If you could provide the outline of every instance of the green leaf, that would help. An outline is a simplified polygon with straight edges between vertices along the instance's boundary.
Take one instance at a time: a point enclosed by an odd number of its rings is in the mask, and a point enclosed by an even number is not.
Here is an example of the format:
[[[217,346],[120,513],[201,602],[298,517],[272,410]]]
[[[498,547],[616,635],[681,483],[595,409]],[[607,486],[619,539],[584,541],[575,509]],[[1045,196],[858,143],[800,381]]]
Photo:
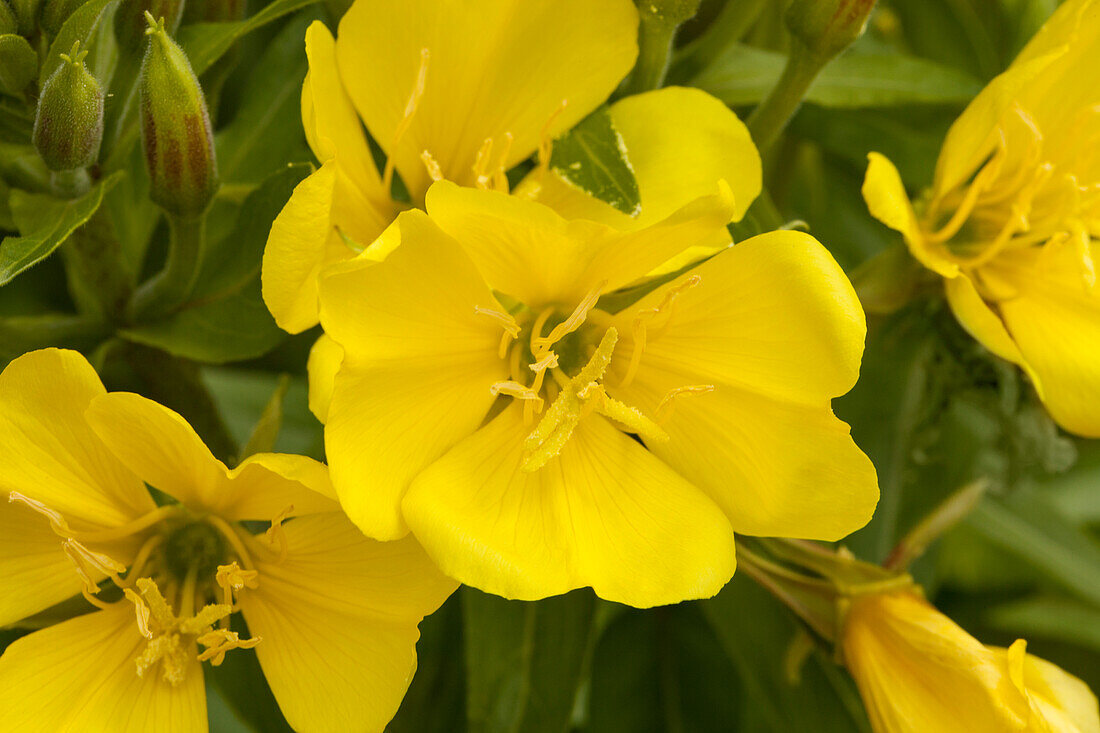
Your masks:
[[[536,602],[510,601],[465,587],[462,593],[467,680],[467,718],[470,733],[565,733],[568,729],[593,633],[596,601],[592,593],[586,589]]]
[[[1051,597],[1036,597],[996,607],[988,615],[988,622],[996,628],[1016,636],[1025,636],[1030,639],[1041,638],[1063,642],[1076,646],[1084,646],[1100,652],[1100,609],[1070,599]]]
[[[0,317],[0,368],[18,356],[32,350],[50,347],[59,347],[83,350],[91,349],[109,335],[107,328],[95,318],[59,313],[40,313],[23,316]]]
[[[117,0],[88,0],[75,11],[65,22],[50,46],[49,51],[39,73],[39,87],[43,86],[48,78],[62,62],[60,55],[70,53],[75,42],[79,41],[82,47],[88,47],[90,41],[96,33],[99,24],[106,18],[112,17],[107,9],[113,9]]]
[[[738,573],[716,597],[699,604],[715,630],[722,647],[737,671],[741,696],[746,702],[740,709],[740,723],[723,730],[765,731],[772,733],[786,733],[790,731],[813,731],[817,733],[870,733],[870,727],[853,682],[825,653],[814,653],[806,660],[796,683],[789,680],[785,668],[785,653],[800,628],[787,609],[744,575]]]
[[[975,96],[981,87],[980,82],[962,72],[925,60],[898,53],[865,53],[843,55],[825,67],[807,92],[806,101],[832,108],[876,107],[903,104],[964,104]],[[731,106],[750,105],[761,101],[781,75],[786,59],[783,54],[735,43],[727,48],[713,63],[693,80],[692,84],[718,97]]]
[[[712,629],[696,604],[682,604],[643,611],[627,610],[610,623],[598,642],[593,658],[588,725],[586,729],[595,733],[711,733],[754,729],[737,727],[746,698],[737,694],[736,669],[724,655]]]
[[[225,367],[205,367],[202,374],[203,381],[213,396],[230,432],[239,444],[247,443],[255,425],[260,418],[273,391],[277,389],[280,377],[276,374],[248,369]],[[282,402],[282,425],[273,447],[278,452],[303,454],[319,459],[323,458],[323,445],[322,426],[308,410],[306,378],[296,376],[291,378],[286,395]]]
[[[234,293],[259,276],[263,253],[272,222],[288,201],[295,186],[312,172],[312,166],[305,164],[291,164],[274,173],[246,198],[238,213],[235,226],[220,240],[215,240],[205,255],[197,287],[192,299],[199,302],[216,299]]]
[[[1031,491],[1021,490],[1006,499],[987,497],[965,521],[968,525],[983,535],[987,540],[1031,566],[1044,572],[1047,578],[1100,609],[1100,545],[1057,512],[1044,497]]]
[[[285,15],[318,2],[318,0],[276,0],[252,16],[242,21],[203,23],[185,26],[180,29],[176,39],[185,51],[196,75],[200,75],[208,69],[241,37]]]
[[[4,285],[23,272],[47,257],[70,236],[75,229],[85,223],[100,206],[105,192],[117,182],[121,174],[115,174],[99,182],[80,198],[69,200],[63,200],[42,194],[32,194],[17,190],[12,192],[10,200],[13,215],[22,235],[18,237],[7,237],[0,244],[0,285]]]
[[[285,374],[280,377],[276,387],[254,427],[240,454],[240,459],[259,453],[272,452],[281,429],[283,417],[283,402],[290,385],[290,376]]]
[[[310,160],[301,123],[301,88],[308,66],[302,47],[306,28],[318,15],[310,9],[291,19],[266,46],[264,53],[257,61],[245,84],[240,107],[231,122],[215,135],[219,174],[224,185],[260,182],[273,173],[288,160]]]
[[[396,715],[386,727],[386,733],[462,733],[466,730],[464,702],[466,680],[463,662],[462,593],[456,593],[438,610],[419,623],[420,638],[416,645],[417,659],[417,671]]]
[[[254,278],[249,286],[224,298],[197,304],[182,310],[162,320],[121,330],[119,335],[134,342],[158,348],[174,355],[205,363],[218,364],[255,358],[268,352],[283,340],[287,335],[276,326],[261,298],[259,278]]]
[[[595,111],[566,134],[554,141],[549,167],[571,185],[629,215],[636,216],[641,210],[640,194],[623,140],[616,129],[606,107]]]
[[[0,36],[0,90],[16,96],[20,95],[33,80],[38,69],[38,56],[27,40],[17,34],[5,34]]]

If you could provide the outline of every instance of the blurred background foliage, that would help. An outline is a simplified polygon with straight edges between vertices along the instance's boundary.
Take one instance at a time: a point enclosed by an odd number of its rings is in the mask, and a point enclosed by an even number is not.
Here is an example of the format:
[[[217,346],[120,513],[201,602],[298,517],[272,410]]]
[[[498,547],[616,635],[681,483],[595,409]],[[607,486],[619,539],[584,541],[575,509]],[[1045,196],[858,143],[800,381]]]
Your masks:
[[[26,350],[55,344],[83,350],[111,388],[138,391],[183,413],[220,457],[229,462],[259,447],[323,457],[322,428],[306,408],[305,361],[317,331],[291,337],[276,328],[258,295],[260,258],[271,221],[313,163],[300,126],[299,95],[306,68],[303,40],[306,25],[318,17],[335,28],[342,2],[189,0],[177,37],[208,92],[222,184],[207,221],[212,243],[199,289],[185,306],[155,321],[122,323],[98,317],[74,275],[77,259],[66,248],[48,257],[68,236],[111,239],[135,283],[158,270],[165,256],[166,225],[158,208],[133,204],[145,198],[149,184],[136,145],[106,142],[92,190],[80,199],[60,203],[46,195],[45,171],[28,142],[34,110],[20,94],[0,95],[0,230],[10,235],[0,255],[0,366]],[[1032,650],[1100,689],[1100,445],[1059,434],[1018,372],[988,355],[963,333],[938,298],[919,294],[891,315],[871,316],[861,380],[835,407],[878,469],[883,497],[872,523],[843,543],[864,560],[882,561],[901,536],[943,499],[975,477],[988,477],[992,487],[974,512],[922,557],[912,570],[937,605],[982,641],[1004,645],[1023,635]],[[806,637],[784,608],[740,573],[715,599],[641,611],[599,601],[587,589],[537,603],[508,602],[464,587],[421,626],[419,671],[390,731],[400,733],[798,731],[868,731],[868,724],[852,682],[824,649],[805,650]],[[981,86],[1002,70],[1058,4],[1053,0],[880,0],[865,36],[826,68],[767,160],[766,195],[734,230],[738,239],[785,223],[808,228],[855,278],[868,258],[897,243],[897,236],[870,218],[859,192],[869,150],[878,150],[894,160],[912,194],[929,184],[940,142],[949,125]],[[779,0],[703,0],[698,15],[680,30],[668,82],[705,88],[745,116],[780,76],[788,43]],[[234,653],[208,675],[212,731],[287,730],[251,651]],[[89,68],[104,85],[130,63],[110,31],[119,0],[88,0],[71,16],[42,55],[51,59],[80,37],[90,49]],[[0,629],[0,648],[26,631]],[[14,237],[35,261],[15,257]]]

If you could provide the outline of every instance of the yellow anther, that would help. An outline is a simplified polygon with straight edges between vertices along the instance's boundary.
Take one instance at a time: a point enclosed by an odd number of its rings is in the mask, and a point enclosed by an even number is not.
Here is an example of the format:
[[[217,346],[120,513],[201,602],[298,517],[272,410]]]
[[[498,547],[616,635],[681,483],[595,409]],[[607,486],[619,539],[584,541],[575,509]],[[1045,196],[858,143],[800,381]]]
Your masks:
[[[9,493],[9,503],[21,503],[48,518],[52,528],[55,533],[64,538],[68,538],[72,536],[72,532],[63,516],[59,513],[40,502],[17,492],[13,491]]]
[[[384,192],[389,192],[391,188],[395,165],[395,154],[400,141],[411,124],[426,86],[426,78],[430,57],[430,51],[426,48],[422,48],[420,54],[420,63],[415,83],[405,108],[403,117],[395,130],[383,174],[382,185]]]
[[[263,638],[257,637],[245,640],[240,639],[238,633],[224,629],[218,629],[206,633],[198,637],[197,642],[209,648],[198,655],[198,661],[205,661],[209,660],[212,666],[218,666],[223,662],[226,652],[235,649],[246,649],[255,647]]]
[[[215,577],[216,582],[223,592],[223,602],[228,605],[233,605],[233,591],[239,591],[246,587],[252,589],[258,588],[258,570],[242,570],[235,560],[227,565],[219,565]]]
[[[124,591],[125,598],[132,602],[135,607],[136,622],[140,633],[144,637],[148,639],[152,639],[154,635],[149,625],[150,617],[150,609],[141,596],[130,588],[126,588]]]
[[[676,398],[686,395],[695,395],[715,392],[716,386],[707,384],[709,385],[697,385],[677,387],[671,390],[662,398],[655,411],[655,415],[658,422],[663,422],[669,418],[673,412]]]
[[[601,282],[590,291],[581,301],[570,315],[561,323],[554,327],[546,337],[538,337],[533,333],[531,342],[532,352],[536,359],[541,359],[546,349],[577,329],[584,323],[588,313],[595,305],[607,284],[606,280]],[[546,323],[544,318],[541,323]]]
[[[504,140],[498,160],[498,162],[493,172],[493,179],[492,183],[494,189],[503,193],[509,193],[509,185],[506,173],[508,157],[510,153],[514,140],[513,135],[509,132],[504,132]]]
[[[433,181],[439,181],[444,179],[445,177],[439,164],[428,150],[423,150],[420,157],[426,168],[429,175]]]
[[[475,184],[477,188],[484,190],[491,190],[492,177],[489,173],[490,159],[492,154],[493,142],[493,138],[486,138],[483,142],[477,153],[472,169],[475,176]]]
[[[286,520],[294,510],[294,505],[289,505],[283,510],[271,521],[271,525],[266,531],[265,536],[270,543],[279,545],[279,553],[278,562],[283,562],[286,558],[288,550],[288,542],[284,531],[282,527],[282,522]]]
[[[82,593],[95,605],[101,605],[90,597],[99,592],[99,588],[92,576],[93,571],[112,578],[120,587],[123,583],[117,574],[125,570],[125,566],[115,561],[106,555],[92,551],[77,540],[67,539],[61,544],[65,553],[73,563],[82,582],[83,588]]]
[[[595,408],[600,413],[627,428],[628,432],[635,433],[648,444],[668,442],[669,438],[668,434],[653,420],[646,416],[639,410],[612,398],[605,396]]]
[[[531,370],[537,374],[543,372],[548,369],[552,369],[557,367],[559,363],[558,355],[554,352],[550,351],[543,358],[536,362],[528,365]]]
[[[550,133],[550,130],[556,120],[566,108],[569,100],[563,99],[559,105],[551,114],[540,130],[538,153],[539,168],[541,172],[545,173],[549,168],[552,151],[553,139]]]
[[[666,326],[673,314],[675,301],[682,293],[701,284],[702,278],[698,275],[692,275],[676,286],[669,289],[655,307],[639,311],[632,323],[633,344],[626,372],[618,387],[626,387],[632,382],[637,373],[641,358],[647,345],[648,333],[652,323],[658,315],[664,314],[665,318],[664,322]]]
[[[168,603],[161,592],[156,582],[151,578],[138,578],[136,584],[149,610],[149,615],[160,630],[170,628],[176,624],[177,620]]]
[[[493,383],[490,387],[490,393],[494,396],[504,395],[522,400],[532,401],[540,411],[543,401],[536,390],[514,381],[508,380]]]
[[[476,314],[486,316],[493,320],[513,338],[518,337],[521,331],[521,327],[516,322],[513,316],[500,310],[475,306],[474,310]]]
[[[226,604],[207,604],[194,615],[179,621],[179,629],[181,633],[197,636],[207,632],[213,624],[232,613],[232,607]]]
[[[1006,157],[1007,145],[1003,129],[998,129],[999,138],[996,151],[988,161],[981,168],[965,191],[962,200],[948,221],[937,232],[926,232],[925,237],[929,242],[936,243],[946,242],[957,234],[973,212],[982,194],[986,192],[1000,174]]]

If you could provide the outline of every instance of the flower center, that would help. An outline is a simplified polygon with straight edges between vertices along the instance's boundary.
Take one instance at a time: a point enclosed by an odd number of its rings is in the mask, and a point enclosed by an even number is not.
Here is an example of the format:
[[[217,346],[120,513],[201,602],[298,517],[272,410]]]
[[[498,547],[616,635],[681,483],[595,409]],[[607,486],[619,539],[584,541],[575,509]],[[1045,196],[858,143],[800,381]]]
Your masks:
[[[249,547],[266,549],[246,530],[215,515],[196,517],[180,504],[159,507],[126,524],[111,529],[75,531],[63,515],[44,504],[12,491],[8,501],[22,504],[47,518],[82,582],[82,594],[95,607],[108,610],[120,603],[133,603],[138,631],[148,640],[142,653],[134,660],[138,677],[159,663],[163,680],[174,686],[180,684],[195,659],[219,666],[226,652],[235,648],[251,648],[260,642],[259,638],[241,640],[230,628],[230,615],[237,610],[233,593],[258,586],[258,576]],[[269,549],[278,563],[285,556],[286,544],[280,524],[293,508],[289,507],[273,520],[267,532]],[[141,545],[128,569],[109,555],[115,542],[137,536]],[[103,576],[122,592],[122,598],[112,603],[99,599]],[[196,643],[207,647],[202,653],[196,653]]]
[[[1065,246],[1073,247],[1086,284],[1090,289],[1096,284],[1096,269],[1091,250],[1091,238],[1100,235],[1100,181],[1081,181],[1073,170],[1089,170],[1079,159],[1059,160],[1044,150],[1044,135],[1034,119],[1018,105],[993,132],[994,148],[989,158],[968,182],[936,196],[930,203],[923,216],[927,241],[945,244],[966,267],[977,268],[1008,250],[1038,246],[1050,249]],[[1087,139],[1086,128],[1096,129],[1100,109],[1088,106],[1073,117],[1067,133],[1082,132],[1075,140]],[[1100,134],[1095,132],[1087,145],[1075,144],[1074,148],[1092,156]]]

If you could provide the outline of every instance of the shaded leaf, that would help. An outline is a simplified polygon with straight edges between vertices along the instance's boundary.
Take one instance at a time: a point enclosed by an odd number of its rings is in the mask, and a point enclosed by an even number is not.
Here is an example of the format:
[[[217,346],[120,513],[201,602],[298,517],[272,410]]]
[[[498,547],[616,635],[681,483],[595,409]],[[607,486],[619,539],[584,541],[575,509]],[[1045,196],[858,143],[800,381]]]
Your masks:
[[[27,40],[17,34],[2,34],[0,38],[0,90],[16,96],[21,95],[28,85],[33,81],[38,70],[38,56]]]
[[[606,108],[601,108],[592,113],[565,135],[554,141],[550,162],[550,166],[558,175],[577,188],[629,215],[636,216],[641,210],[640,194],[623,140],[616,129]]]
[[[115,174],[95,184],[87,193],[77,199],[65,200],[42,194],[32,194],[17,190],[12,192],[10,200],[13,215],[22,235],[18,237],[6,237],[0,245],[0,285],[4,285],[18,275],[47,257],[79,227],[87,221],[100,206],[105,192],[119,180],[121,174]]]
[[[259,453],[272,452],[281,429],[283,417],[283,402],[290,385],[290,376],[285,374],[280,377],[276,387],[254,427],[240,454],[240,459]]]
[[[200,75],[208,69],[241,37],[285,15],[318,2],[318,0],[277,0],[243,21],[204,23],[185,26],[178,33],[177,40],[186,53],[196,75]]]
[[[462,593],[456,593],[437,611],[424,619],[419,625],[420,639],[417,644],[417,671],[396,715],[386,727],[386,733],[461,733],[466,730],[464,702],[465,690],[465,669],[463,664]]]
[[[202,370],[202,380],[213,396],[231,434],[239,444],[246,444],[269,398],[277,387],[279,378],[276,374],[248,369],[224,367],[207,367]],[[282,402],[283,417],[281,427],[273,448],[278,452],[303,454],[319,459],[323,459],[322,426],[308,410],[306,379],[296,376],[290,379],[287,393]]]
[[[1100,652],[1100,609],[1069,599],[1050,597],[1036,597],[996,607],[988,615],[987,620],[992,626],[1014,635],[1055,640],[1078,646],[1084,646]]]
[[[596,601],[591,591],[584,589],[536,602],[510,601],[469,588],[461,590],[463,608],[467,682],[467,720],[470,733],[563,733],[567,731],[593,632]]]
[[[849,53],[838,58],[825,67],[808,90],[805,100],[822,106],[838,108],[877,107],[904,104],[943,104],[968,102],[981,88],[981,83],[965,73],[926,60],[897,53]],[[787,58],[782,54],[740,44],[730,46],[706,69],[693,80],[692,84],[712,94],[733,106],[754,104],[762,100],[781,75]]]

